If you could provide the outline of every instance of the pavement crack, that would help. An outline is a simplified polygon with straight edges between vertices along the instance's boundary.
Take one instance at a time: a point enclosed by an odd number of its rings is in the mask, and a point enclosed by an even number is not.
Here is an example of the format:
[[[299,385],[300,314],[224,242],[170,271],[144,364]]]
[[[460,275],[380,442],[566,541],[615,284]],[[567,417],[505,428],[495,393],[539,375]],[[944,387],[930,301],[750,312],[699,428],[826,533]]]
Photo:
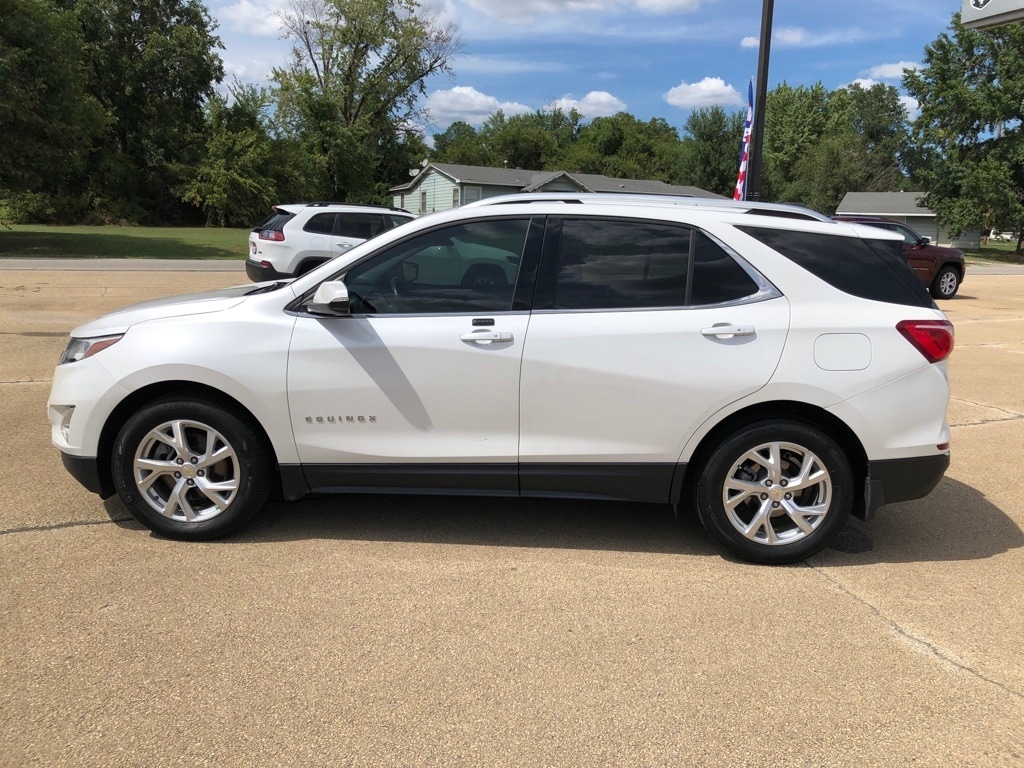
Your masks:
[[[16,384],[52,384],[52,379],[26,379],[22,380],[0,380],[0,385],[9,384],[13,385]]]
[[[1017,700],[1024,701],[1024,692],[988,676],[954,656],[936,644],[916,634],[885,614],[881,609],[854,592],[840,581],[822,569],[810,563],[804,563],[807,567],[819,574],[837,589],[865,607],[894,632],[920,651],[959,671],[997,688]]]
[[[104,525],[113,523],[128,522],[133,519],[130,515],[122,518],[111,518],[104,520],[78,521],[70,521],[45,525],[28,526],[5,529],[0,530],[0,536],[20,534],[25,533],[40,532],[88,526]]]

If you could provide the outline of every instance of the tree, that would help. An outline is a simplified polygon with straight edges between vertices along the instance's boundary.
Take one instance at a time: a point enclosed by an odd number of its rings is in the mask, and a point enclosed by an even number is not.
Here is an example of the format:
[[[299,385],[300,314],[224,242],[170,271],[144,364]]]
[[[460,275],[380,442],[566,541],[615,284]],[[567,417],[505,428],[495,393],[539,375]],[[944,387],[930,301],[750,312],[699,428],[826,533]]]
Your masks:
[[[684,126],[687,136],[683,141],[683,154],[682,171],[687,183],[729,197],[735,187],[738,169],[740,148],[746,116],[744,112],[736,111],[728,115],[720,105],[696,110],[691,113]]]
[[[1017,23],[985,31],[968,30],[961,23],[959,14],[955,14],[948,30],[926,47],[923,68],[905,73],[904,86],[921,104],[921,113],[913,125],[914,148],[911,172],[927,191],[925,202],[955,234],[976,226],[1017,231],[1019,237],[1016,250],[1021,253],[1024,242],[1024,70],[1024,27]]]
[[[223,96],[215,94],[206,105],[206,138],[204,155],[180,190],[183,200],[198,206],[205,212],[207,226],[249,226],[266,212],[277,196],[276,183],[268,170],[274,166],[271,142],[266,123],[266,112],[269,102],[266,92],[252,85],[242,85],[236,81],[230,88],[231,103]]]
[[[379,192],[377,187],[388,152],[410,132],[414,123],[424,116],[417,107],[427,77],[438,72],[450,72],[450,60],[462,44],[454,25],[441,26],[413,0],[292,0],[282,17],[286,37],[294,43],[288,66],[273,70],[276,128],[285,136],[295,138],[307,158],[311,184],[318,197],[342,200],[370,200]]]
[[[438,162],[480,166],[488,164],[489,160],[488,153],[481,137],[471,125],[462,121],[455,121],[445,131],[434,136],[434,148],[431,154],[431,158]]]
[[[76,19],[71,12],[59,10],[51,0],[0,0],[0,72],[4,93],[0,103],[0,123],[3,127],[4,148],[0,155],[0,194],[17,217],[37,218],[57,213],[44,190],[52,189],[80,169],[93,139],[104,128],[103,113],[98,103],[87,90],[87,73],[84,66],[84,46]]]
[[[190,215],[175,193],[185,172],[201,157],[204,135],[204,103],[214,95],[214,87],[223,77],[222,61],[216,51],[221,46],[207,8],[197,0],[77,0],[73,2],[87,45],[90,79],[88,88],[105,110],[109,127],[93,147],[86,173],[78,181],[78,188],[84,190],[100,214],[109,218],[161,222],[177,221]]]
[[[596,118],[578,131],[578,140],[562,158],[566,170],[588,173],[597,173],[619,178],[652,179],[671,183],[679,180],[680,144],[677,130],[660,117],[645,122],[624,111],[611,116]]]
[[[532,170],[562,170],[558,167],[562,153],[576,140],[582,116],[574,109],[567,113],[559,109],[538,111],[526,114],[506,116],[500,109],[485,121],[480,131],[480,138],[489,165]]]

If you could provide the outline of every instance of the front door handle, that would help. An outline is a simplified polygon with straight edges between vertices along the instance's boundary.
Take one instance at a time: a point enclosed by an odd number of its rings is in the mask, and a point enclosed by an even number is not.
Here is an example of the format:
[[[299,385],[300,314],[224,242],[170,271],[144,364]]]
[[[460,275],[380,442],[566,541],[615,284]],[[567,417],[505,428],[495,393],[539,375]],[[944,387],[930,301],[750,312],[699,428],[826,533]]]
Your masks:
[[[701,334],[706,337],[727,338],[747,336],[754,336],[756,332],[754,326],[747,326],[722,324],[702,329]]]
[[[460,338],[463,342],[474,343],[509,342],[513,341],[513,334],[510,332],[486,329],[472,332],[461,335]]]

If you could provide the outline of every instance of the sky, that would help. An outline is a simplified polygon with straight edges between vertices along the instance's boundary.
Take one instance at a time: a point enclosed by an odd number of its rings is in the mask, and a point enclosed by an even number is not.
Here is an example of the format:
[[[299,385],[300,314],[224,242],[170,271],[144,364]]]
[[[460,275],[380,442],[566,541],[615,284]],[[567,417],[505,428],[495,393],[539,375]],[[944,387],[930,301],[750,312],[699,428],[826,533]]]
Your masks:
[[[422,104],[431,116],[423,125],[428,138],[459,119],[478,127],[499,108],[510,114],[574,107],[588,119],[626,111],[643,120],[660,117],[681,130],[692,109],[718,104],[729,111],[745,109],[749,79],[756,76],[762,0],[420,0],[422,7],[441,22],[456,22],[461,32],[464,47],[452,62],[453,74],[430,77]],[[785,81],[793,86],[820,83],[831,90],[856,82],[899,85],[904,68],[920,66],[926,46],[945,30],[962,2],[955,0],[776,0],[768,88]],[[291,46],[282,36],[278,15],[289,0],[205,0],[218,25],[226,73],[244,82],[266,83],[271,68],[284,64]],[[908,96],[905,102],[913,118],[917,105]]]

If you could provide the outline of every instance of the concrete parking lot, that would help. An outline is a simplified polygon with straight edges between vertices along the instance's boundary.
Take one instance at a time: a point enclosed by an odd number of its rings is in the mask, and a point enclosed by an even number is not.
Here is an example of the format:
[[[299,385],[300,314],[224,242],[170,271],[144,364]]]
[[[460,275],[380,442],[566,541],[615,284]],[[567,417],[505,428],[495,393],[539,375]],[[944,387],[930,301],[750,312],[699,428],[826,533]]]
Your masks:
[[[946,310],[957,327],[957,347],[952,359],[952,469],[930,498],[885,508],[872,524],[851,523],[835,546],[803,565],[775,569],[748,565],[725,558],[692,518],[658,506],[582,502],[356,496],[272,505],[240,536],[207,544],[182,544],[155,537],[130,520],[115,501],[102,502],[75,484],[50,445],[45,406],[53,366],[73,326],[112,308],[146,298],[245,282],[239,262],[201,271],[163,271],[153,262],[146,271],[70,271],[49,263],[0,271],[0,766],[719,766],[1024,766],[1024,275],[972,274]]]

